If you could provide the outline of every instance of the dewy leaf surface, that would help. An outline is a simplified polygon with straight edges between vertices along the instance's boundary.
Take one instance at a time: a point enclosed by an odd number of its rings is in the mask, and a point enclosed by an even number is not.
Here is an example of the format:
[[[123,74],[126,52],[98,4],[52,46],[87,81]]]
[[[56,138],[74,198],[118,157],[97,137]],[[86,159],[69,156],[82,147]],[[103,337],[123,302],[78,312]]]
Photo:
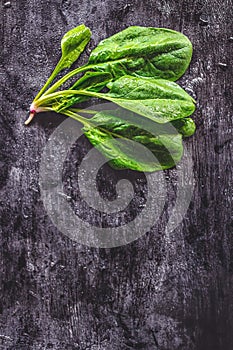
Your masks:
[[[192,55],[192,44],[186,36],[178,32],[169,29],[161,28],[144,27],[136,26],[132,26],[100,42],[98,46],[92,51],[89,60],[89,65],[96,65],[98,69],[110,72],[113,76],[118,77],[125,75],[131,75],[158,78],[167,79],[173,81],[177,80],[184,74],[190,63]]]
[[[138,125],[133,122],[127,121],[118,116],[123,115],[124,118],[125,111],[119,113],[119,111],[106,111],[98,113],[90,119],[91,126],[85,126],[83,131],[93,145],[110,160],[111,167],[120,168],[126,168],[134,170],[149,172],[170,168],[177,164],[180,160],[183,152],[182,137],[179,133],[175,132],[175,128],[168,124],[163,126],[159,132],[153,134],[142,127],[140,121]],[[143,148],[135,149],[135,142],[149,149],[151,153],[148,157]],[[95,123],[99,125],[94,127]]]
[[[85,26],[84,24],[81,25],[67,32],[63,37],[61,41],[62,56],[60,61],[59,64],[59,69],[61,70],[66,68],[70,68],[73,63],[78,59],[80,55],[84,50],[91,37],[91,33],[90,29]]]
[[[192,97],[183,89],[177,84],[173,82],[166,80],[162,79],[142,78],[133,77],[129,76],[125,76],[120,78],[113,82],[108,83],[107,86],[110,90],[111,96],[124,97],[130,99],[147,99],[151,98],[159,99],[157,98],[174,100],[172,99],[184,100],[192,102],[194,101]]]
[[[160,80],[144,78],[140,78],[125,76],[107,85],[110,89],[109,93],[101,94],[96,94],[96,97],[104,98],[111,101],[124,108],[132,111],[148,118],[158,123],[165,123],[170,121],[187,117],[191,115],[195,110],[195,106],[192,98],[178,85],[176,83],[164,80]]]

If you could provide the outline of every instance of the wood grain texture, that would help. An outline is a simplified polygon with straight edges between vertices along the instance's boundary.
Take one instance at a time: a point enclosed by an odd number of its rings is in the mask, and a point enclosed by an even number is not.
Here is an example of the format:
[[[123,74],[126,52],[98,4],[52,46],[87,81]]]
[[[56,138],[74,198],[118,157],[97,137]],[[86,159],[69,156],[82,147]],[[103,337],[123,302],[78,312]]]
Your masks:
[[[231,0],[148,0],[144,1],[76,0],[13,0],[7,5],[1,4],[2,41],[1,63],[0,170],[1,253],[0,280],[0,350],[40,350],[44,349],[65,350],[125,350],[130,349],[157,350],[231,350],[233,346],[233,279],[232,158],[232,126],[233,82],[232,78],[233,36],[233,4]],[[84,22],[93,32],[92,42],[82,57],[83,62],[87,57],[88,52],[102,39],[131,25],[165,27],[181,31],[192,40],[194,48],[194,55],[190,68],[179,83],[197,99],[197,112],[193,115],[198,128],[196,134],[185,142],[193,157],[196,183],[192,201],[184,221],[169,237],[164,234],[165,215],[151,231],[138,240],[123,247],[108,249],[89,248],[71,240],[56,229],[47,214],[40,198],[38,175],[41,153],[46,141],[56,127],[64,118],[55,114],[39,116],[28,129],[23,125],[31,100],[46,80],[57,61],[61,36],[68,30]],[[100,191],[111,187],[113,182],[118,180],[116,174],[104,172],[100,181]],[[174,171],[167,171],[169,191],[168,198],[172,202],[174,195],[173,181]],[[70,165],[67,169],[67,177],[72,185],[75,181],[74,169]],[[88,146],[84,141],[81,151],[85,153]],[[110,198],[115,195],[109,190],[106,196]],[[75,160],[76,153],[70,157]]]

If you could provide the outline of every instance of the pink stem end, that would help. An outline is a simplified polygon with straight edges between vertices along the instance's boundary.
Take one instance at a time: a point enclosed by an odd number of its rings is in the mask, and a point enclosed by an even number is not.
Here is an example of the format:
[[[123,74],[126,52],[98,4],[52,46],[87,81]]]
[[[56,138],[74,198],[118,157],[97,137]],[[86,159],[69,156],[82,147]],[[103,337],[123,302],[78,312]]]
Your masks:
[[[34,110],[30,111],[30,114],[28,118],[25,122],[25,125],[27,125],[31,122],[34,117],[36,113],[36,112],[37,111]]]

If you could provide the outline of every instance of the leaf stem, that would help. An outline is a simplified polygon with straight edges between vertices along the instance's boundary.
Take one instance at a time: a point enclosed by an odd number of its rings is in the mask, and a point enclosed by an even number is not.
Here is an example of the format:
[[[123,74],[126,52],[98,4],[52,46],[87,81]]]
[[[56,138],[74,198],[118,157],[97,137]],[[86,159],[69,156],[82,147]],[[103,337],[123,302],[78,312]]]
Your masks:
[[[33,119],[36,113],[37,112],[31,112],[29,115],[28,119],[25,121],[25,125],[28,125]]]
[[[91,122],[88,122],[88,119],[87,119],[76,113],[71,111],[72,110],[64,110],[59,113],[61,113],[76,120],[80,122],[85,126],[89,126],[87,127],[93,126]]]
[[[58,74],[60,72],[60,68],[62,63],[62,57],[57,64],[55,68],[45,84],[36,96],[34,100],[34,101],[38,100],[43,93],[44,93],[47,88],[55,78]]]
[[[63,84],[69,79],[74,76],[82,72],[84,72],[93,69],[98,71],[98,69],[101,70],[105,71],[106,69],[106,64],[104,61],[103,63],[93,64],[87,64],[77,68],[68,73],[49,88],[43,95],[47,95],[50,94],[55,91]],[[127,62],[127,59],[120,59],[113,61],[116,63],[125,62],[123,61]],[[34,101],[38,100],[38,98],[42,95],[40,94],[41,95],[34,100]],[[50,77],[49,80],[51,81]],[[46,84],[48,87],[47,83]]]
[[[36,114],[39,113],[49,111],[53,111],[53,109],[49,107],[42,107],[38,108],[34,103],[31,105],[30,112],[28,119],[25,121],[25,125],[29,125],[33,119]]]
[[[87,114],[95,114],[99,112],[94,110],[84,109],[72,108],[69,110],[75,113],[79,113],[79,112]]]
[[[77,95],[81,95],[99,98],[109,99],[111,98],[105,97],[105,94],[101,94],[89,91],[83,90],[63,90],[65,91],[60,91],[46,95],[44,94],[41,98],[36,101],[36,105],[37,107],[45,105],[46,107],[46,103],[47,103],[54,100],[58,98],[61,98],[68,95],[68,96]]]
[[[78,73],[84,72],[90,69],[92,67],[88,65],[85,65],[78,68],[77,68],[70,72],[60,79],[47,90],[43,95],[43,96],[48,95],[54,92],[55,91],[63,84],[69,79],[75,75],[80,74]],[[40,96],[36,96],[35,100],[33,101],[37,101],[38,100]]]

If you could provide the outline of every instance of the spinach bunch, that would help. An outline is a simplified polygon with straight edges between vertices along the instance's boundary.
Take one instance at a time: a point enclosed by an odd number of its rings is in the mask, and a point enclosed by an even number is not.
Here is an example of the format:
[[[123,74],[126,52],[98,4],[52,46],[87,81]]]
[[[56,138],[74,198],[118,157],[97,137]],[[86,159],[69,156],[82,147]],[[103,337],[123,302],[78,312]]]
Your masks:
[[[192,135],[195,131],[195,124],[189,116],[195,111],[195,101],[179,85],[174,82],[182,76],[189,66],[192,55],[192,44],[186,36],[170,29],[132,26],[100,42],[98,46],[91,52],[88,63],[71,71],[51,85],[57,75],[64,69],[70,68],[84,50],[91,37],[91,31],[83,24],[65,33],[61,41],[62,56],[50,77],[31,104],[29,117],[25,124],[29,124],[37,112],[54,111],[75,119],[82,123],[84,132],[89,141],[102,152],[110,160],[110,164],[117,169],[126,168],[141,171],[151,172],[171,168],[180,161],[183,151],[182,138]],[[100,98],[114,103],[118,108],[101,112],[81,110],[74,106],[91,98]],[[149,149],[156,158],[152,161],[139,154],[135,154],[132,141],[138,142]],[[82,116],[81,112],[94,114],[91,118]],[[63,84],[72,81],[67,89],[62,89]],[[122,144],[115,141],[122,140]]]

